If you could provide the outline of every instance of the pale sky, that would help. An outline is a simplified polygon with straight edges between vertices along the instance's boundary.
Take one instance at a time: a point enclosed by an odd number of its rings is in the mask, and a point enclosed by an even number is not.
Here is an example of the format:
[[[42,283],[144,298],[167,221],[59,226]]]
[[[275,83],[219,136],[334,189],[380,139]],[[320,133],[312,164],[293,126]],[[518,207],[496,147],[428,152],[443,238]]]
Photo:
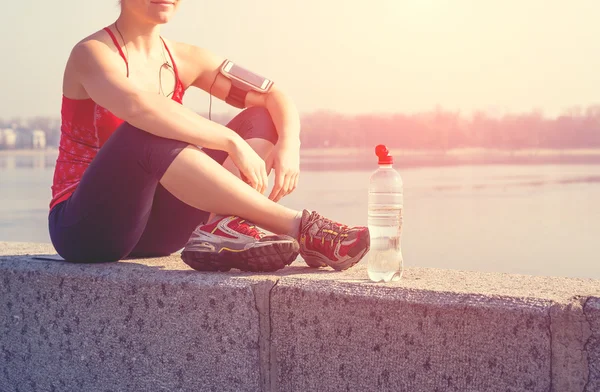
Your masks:
[[[202,46],[272,79],[293,97],[301,113],[325,109],[351,114],[431,111],[437,106],[467,114],[479,109],[498,114],[540,110],[550,117],[570,108],[600,103],[600,0],[383,0],[355,1],[329,0],[183,0],[178,15],[162,30],[165,37]],[[4,17],[0,27],[1,62],[0,83],[2,87],[0,117],[44,115],[59,116],[62,75],[65,62],[72,46],[83,37],[113,22],[118,14],[117,0],[29,0],[8,2],[3,8]],[[183,103],[199,112],[208,110],[208,94],[189,90]],[[227,104],[212,105],[215,112],[228,111]]]

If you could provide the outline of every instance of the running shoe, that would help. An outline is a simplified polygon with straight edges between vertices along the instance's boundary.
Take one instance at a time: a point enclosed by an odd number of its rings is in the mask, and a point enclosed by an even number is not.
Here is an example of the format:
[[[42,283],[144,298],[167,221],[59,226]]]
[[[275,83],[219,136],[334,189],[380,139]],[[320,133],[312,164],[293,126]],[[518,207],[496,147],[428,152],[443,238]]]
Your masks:
[[[299,245],[294,238],[284,235],[267,235],[251,223],[241,218],[233,216],[226,216],[210,224],[198,226],[192,234],[181,255],[184,262],[195,270],[204,271],[228,271],[233,268],[243,271],[260,272],[271,272],[281,269],[290,264],[295,260],[299,252]]]
[[[339,271],[348,269],[360,261],[368,253],[370,246],[370,235],[367,227],[349,227],[323,217],[316,212],[303,210],[299,239],[300,247],[300,254],[307,264],[314,268],[329,266]]]

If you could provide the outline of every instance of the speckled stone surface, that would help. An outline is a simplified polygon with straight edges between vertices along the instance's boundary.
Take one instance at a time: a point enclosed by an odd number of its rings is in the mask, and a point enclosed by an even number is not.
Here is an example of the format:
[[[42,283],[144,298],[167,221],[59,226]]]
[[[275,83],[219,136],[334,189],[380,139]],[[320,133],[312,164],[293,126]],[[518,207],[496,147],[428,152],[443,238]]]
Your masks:
[[[200,273],[192,270],[176,256],[91,265],[35,260],[30,255],[55,253],[50,245],[0,243],[0,391],[104,391],[138,390],[149,391],[226,390],[299,391],[600,391],[600,281],[417,268],[407,268],[401,282],[377,285],[368,281],[364,263],[347,272],[308,269],[300,260],[276,274],[220,273]]]
[[[591,329],[591,335],[585,346],[585,351],[588,355],[589,369],[589,380],[585,390],[585,392],[596,392],[600,391],[600,298],[595,297],[587,300],[584,308],[585,314]]]
[[[133,260],[116,263],[77,265],[62,262],[34,260],[28,257],[0,257],[0,391],[215,391],[260,391],[259,319],[253,288],[255,281],[234,279],[225,274],[199,274],[188,268],[176,257],[139,261]]]
[[[416,268],[408,268],[401,281],[387,284],[373,284],[366,279],[366,265],[362,264],[342,274],[331,271],[307,275],[298,267],[290,267],[271,292],[271,345],[275,355],[271,359],[271,376],[280,391],[366,391],[582,391],[593,382],[590,370],[600,365],[598,357],[588,361],[586,349],[590,328],[582,309],[583,300],[600,295],[600,280],[575,279]]]
[[[273,343],[276,347],[279,390],[292,391],[322,390],[325,384],[327,391],[364,390],[393,391],[550,391],[550,336],[548,310],[550,304],[547,300],[533,301],[506,301],[478,296],[412,292],[391,288],[375,290],[332,283],[295,281],[279,283],[272,293]]]

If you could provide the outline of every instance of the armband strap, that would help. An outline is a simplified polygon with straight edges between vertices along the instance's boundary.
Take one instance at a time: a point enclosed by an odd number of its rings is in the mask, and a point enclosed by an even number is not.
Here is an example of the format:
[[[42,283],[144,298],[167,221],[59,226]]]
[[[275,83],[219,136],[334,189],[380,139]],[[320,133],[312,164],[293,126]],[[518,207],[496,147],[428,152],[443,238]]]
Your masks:
[[[226,102],[231,105],[238,108],[245,108],[246,106],[245,100],[247,95],[249,91],[248,87],[237,83],[237,81],[231,79],[231,87],[229,92],[226,98]]]

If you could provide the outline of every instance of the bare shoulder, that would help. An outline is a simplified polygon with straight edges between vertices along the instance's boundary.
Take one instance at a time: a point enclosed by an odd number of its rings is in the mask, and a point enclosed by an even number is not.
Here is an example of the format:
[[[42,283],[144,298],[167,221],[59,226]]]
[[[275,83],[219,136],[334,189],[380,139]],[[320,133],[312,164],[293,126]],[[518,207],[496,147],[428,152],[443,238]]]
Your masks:
[[[89,98],[78,77],[83,68],[91,66],[95,63],[102,62],[112,62],[119,64],[113,57],[118,56],[118,51],[107,32],[102,29],[82,39],[73,46],[66,65],[63,80],[63,95],[76,99],[82,99]]]
[[[112,42],[110,37],[107,32],[103,30],[100,30],[84,38],[74,45],[70,57],[76,59],[94,54],[99,51],[102,51],[106,53],[109,51],[118,54],[118,50]]]
[[[110,37],[107,32],[103,29],[101,29],[91,34],[79,41],[76,45],[76,46],[87,42],[100,41],[98,42],[108,43],[111,41]]]

